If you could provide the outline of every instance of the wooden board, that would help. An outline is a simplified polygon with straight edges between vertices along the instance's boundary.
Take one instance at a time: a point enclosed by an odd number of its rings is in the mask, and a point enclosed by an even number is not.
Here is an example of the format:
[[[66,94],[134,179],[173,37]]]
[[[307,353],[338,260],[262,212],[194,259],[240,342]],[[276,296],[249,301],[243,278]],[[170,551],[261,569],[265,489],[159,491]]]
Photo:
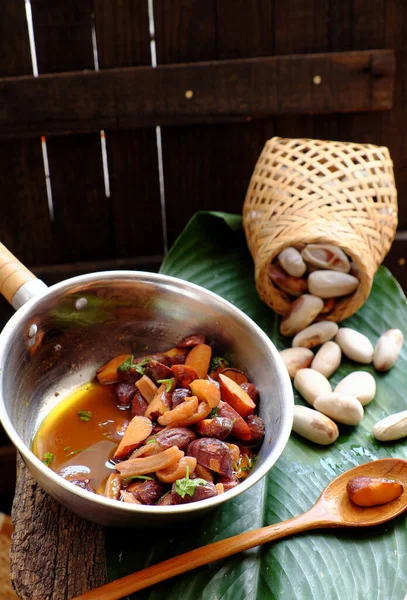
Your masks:
[[[17,462],[17,484],[12,514],[14,531],[10,556],[10,564],[11,578],[19,597],[25,600],[64,600],[72,598],[105,582],[105,570],[102,528],[74,515],[45,493],[33,479],[19,455]]]
[[[0,88],[5,101],[0,111],[1,137],[59,133],[63,132],[94,131],[107,125],[120,129],[127,128],[216,120],[220,122],[225,118],[287,114],[322,114],[363,111],[390,110],[393,102],[393,81],[395,65],[392,51],[369,50],[360,52],[295,55],[278,57],[206,62],[157,67],[113,69],[90,73],[66,73],[59,75],[47,75],[37,78],[13,78],[1,80]],[[321,85],[315,85],[314,76],[321,77]]]
[[[115,130],[115,123],[110,130],[107,122],[105,128],[110,185],[111,217],[114,242],[114,256],[118,258],[163,254],[164,244],[157,152],[156,135],[153,129],[135,130]],[[115,67],[130,67],[140,65],[151,65],[148,7],[147,2],[124,0],[119,3],[113,3],[109,0],[94,0],[95,30],[98,47],[99,65],[102,71]]]
[[[246,190],[255,164],[266,139],[274,135],[274,118],[247,120],[241,123],[162,128],[163,142],[164,175],[168,218],[168,231],[170,243],[174,241],[196,210],[222,210],[239,213],[242,207]],[[273,28],[273,6],[268,0],[229,0],[201,2],[197,0],[178,0],[169,7],[160,2],[155,5],[155,20],[158,64],[183,63],[189,60],[240,59],[247,57],[269,56],[273,54],[274,35]],[[181,29],[188,31],[188,35],[180,35]],[[179,211],[180,203],[184,208]],[[180,169],[180,164],[186,167]]]
[[[54,254],[45,264],[104,258],[110,256],[112,243],[109,202],[105,194],[100,136],[98,132],[91,135],[70,137],[63,135],[47,140],[47,146],[51,185],[55,219],[52,225],[54,240]],[[92,2],[88,0],[74,0],[68,3],[63,0],[33,0],[32,9],[39,73],[59,73],[63,71],[85,69],[94,70],[94,60],[92,42]],[[84,95],[78,90],[67,89],[63,94],[77,104],[82,104],[86,102]],[[64,103],[63,97],[54,98],[56,110]],[[37,108],[41,111],[45,108],[40,103]],[[35,84],[41,77],[32,80]],[[48,133],[43,129],[42,134]]]
[[[46,263],[50,254],[51,234],[40,138],[0,144],[1,183],[0,200],[1,209],[0,230],[0,240],[27,265]],[[31,75],[32,69],[28,33],[24,3],[5,3],[0,21],[0,77],[10,76]]]

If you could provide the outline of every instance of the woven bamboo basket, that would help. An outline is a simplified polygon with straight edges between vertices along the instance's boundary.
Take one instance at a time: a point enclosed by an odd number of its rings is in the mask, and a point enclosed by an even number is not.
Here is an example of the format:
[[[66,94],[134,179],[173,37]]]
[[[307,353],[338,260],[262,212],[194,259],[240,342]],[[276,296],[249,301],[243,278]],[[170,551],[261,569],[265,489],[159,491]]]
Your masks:
[[[288,139],[275,137],[267,141],[254,170],[247,193],[243,209],[243,221],[248,245],[254,261],[256,286],[262,300],[279,314],[286,314],[293,299],[272,284],[267,274],[267,267],[285,247],[313,243],[327,243],[340,247],[355,264],[359,272],[359,286],[352,295],[338,299],[333,311],[323,318],[338,322],[356,312],[369,296],[375,272],[390,249],[397,228],[397,193],[394,180],[393,165],[387,148],[364,144],[306,139]]]

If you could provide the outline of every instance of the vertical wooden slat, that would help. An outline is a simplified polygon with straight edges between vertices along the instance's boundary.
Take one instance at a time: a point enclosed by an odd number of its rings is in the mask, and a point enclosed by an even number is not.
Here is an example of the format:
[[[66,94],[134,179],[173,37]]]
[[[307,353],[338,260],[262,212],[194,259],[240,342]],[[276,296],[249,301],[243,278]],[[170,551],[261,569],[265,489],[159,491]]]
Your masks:
[[[331,41],[330,50],[362,50],[370,48],[390,48],[396,50],[395,102],[393,110],[374,114],[365,113],[344,115],[338,115],[336,119],[338,130],[338,139],[346,139],[384,145],[389,147],[394,164],[396,183],[399,193],[398,197],[399,209],[399,229],[407,228],[407,200],[405,192],[407,188],[407,157],[405,151],[407,143],[407,95],[406,76],[404,67],[407,57],[406,37],[407,33],[407,12],[404,0],[373,0],[369,3],[362,0],[330,0],[330,23]]]
[[[219,59],[236,59],[246,57],[270,56],[274,54],[274,37],[273,33],[274,7],[272,1],[256,0],[235,0],[231,2],[225,2],[218,0],[217,7],[218,49]]]
[[[330,29],[338,31],[347,31],[341,37],[344,41],[339,48],[335,46],[331,50],[361,50],[369,48],[393,48],[396,52],[395,102],[393,110],[375,114],[363,113],[337,116],[338,127],[342,138],[388,146],[394,163],[396,183],[399,193],[398,197],[399,209],[399,229],[407,228],[407,198],[405,192],[407,188],[407,159],[405,151],[407,143],[407,92],[405,67],[407,56],[406,38],[407,34],[407,12],[404,0],[373,0],[368,3],[363,0],[331,0],[331,10]]]
[[[273,56],[275,44],[274,23],[274,4],[268,0],[239,0],[229,1],[217,0],[217,33],[218,59],[228,59],[263,56]],[[217,161],[220,166],[219,177],[223,182],[223,190],[232,212],[237,213],[241,212],[247,189],[254,167],[266,140],[275,135],[275,119],[270,117],[259,120],[251,120],[244,124],[231,125],[225,128],[222,143],[233,151],[236,158],[232,166],[223,152]]]
[[[1,207],[0,230],[0,240],[25,263],[30,266],[46,262],[51,252],[51,233],[40,139],[0,144],[0,166],[1,180],[0,203]],[[24,75],[32,74],[32,67],[24,2],[6,2],[2,8],[0,22],[0,77]]]
[[[198,210],[207,209],[224,210],[237,213],[241,210],[251,173],[266,136],[264,129],[269,123],[259,125],[250,122],[227,125],[210,125],[166,128],[162,129],[163,141],[164,175],[167,206],[169,241],[173,242],[191,216]],[[155,20],[158,64],[175,63],[268,54],[273,42],[266,31],[271,25],[270,3],[258,1],[221,1],[177,0],[169,4],[162,1],[155,2]],[[264,24],[260,38],[256,33],[259,23]]]
[[[169,245],[173,242],[194,212],[200,208],[205,209],[211,207],[208,200],[212,195],[220,195],[214,191],[218,184],[212,168],[213,154],[211,139],[217,139],[221,130],[210,126],[190,126],[162,128],[162,145]],[[155,30],[158,64],[164,64],[216,59],[216,21],[215,0],[208,0],[201,2],[197,0],[176,0],[170,4],[163,0],[159,0],[154,3]],[[222,205],[217,197],[216,201],[220,210]]]
[[[49,164],[55,215],[54,229],[56,253],[55,262],[72,262],[76,260],[91,260],[112,257],[112,244],[110,210],[110,204],[105,194],[100,138],[99,134],[48,138],[47,143]],[[72,0],[68,3],[64,0],[31,0],[38,59],[39,73],[56,72],[88,68],[94,70],[92,42],[92,0]]]
[[[385,8],[386,0],[373,0],[368,3],[357,0],[345,0],[341,2],[336,0],[331,2],[331,11],[329,23],[330,32],[343,30],[342,39],[338,39],[338,33],[331,38],[345,50],[361,50],[371,48],[385,48],[385,27],[386,15]],[[345,115],[338,115],[336,119],[340,133],[342,139],[360,142],[374,143],[378,144],[382,143],[381,138],[382,113],[374,114],[363,113]],[[333,51],[337,49],[337,45],[331,45],[329,49]],[[377,26],[380,21],[381,26]]]
[[[274,0],[274,23],[275,53],[279,55],[299,53],[315,53],[324,51],[327,45],[327,2],[319,0],[286,0],[282,2]]]
[[[31,0],[33,16],[35,27],[35,38],[39,72],[48,73],[93,68],[93,57],[92,40],[90,32],[92,22],[91,15],[91,4],[85,0],[74,1],[36,0]]]
[[[287,0],[283,2],[274,1],[274,19],[275,53],[277,55],[325,52],[328,45],[328,34],[327,3],[319,0]],[[276,134],[283,137],[332,137],[330,133],[331,125],[329,119],[322,119],[315,116],[286,116],[276,119]]]
[[[163,254],[163,228],[162,224],[156,138],[155,129],[106,132],[112,206],[112,223],[114,234],[115,256],[120,257],[158,255]],[[151,64],[148,6],[147,0],[122,0],[116,3],[109,0],[94,0],[95,25],[100,68],[123,67]]]
[[[407,229],[407,97],[407,73],[405,65],[407,64],[407,7],[404,0],[387,0],[386,4],[385,39],[385,48],[393,47],[396,51],[396,70],[395,105],[392,111],[385,113],[381,116],[381,139],[383,144],[388,146],[395,165],[395,172],[396,184],[399,191],[398,199],[399,207],[399,229]]]
[[[187,62],[196,62],[202,60],[215,60],[217,56],[216,21],[216,0],[207,0],[203,2],[199,0],[173,0],[169,3],[165,0],[154,0],[154,14],[158,64],[163,64]]]

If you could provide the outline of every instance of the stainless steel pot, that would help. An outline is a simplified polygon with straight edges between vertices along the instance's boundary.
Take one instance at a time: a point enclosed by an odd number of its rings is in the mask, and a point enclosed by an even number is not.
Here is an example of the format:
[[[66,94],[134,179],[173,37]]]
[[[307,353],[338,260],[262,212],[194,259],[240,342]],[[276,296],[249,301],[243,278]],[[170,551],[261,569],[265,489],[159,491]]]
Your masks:
[[[285,367],[273,343],[255,323],[232,304],[201,287],[172,277],[151,273],[127,271],[100,272],[73,278],[48,288],[37,279],[0,244],[0,290],[17,310],[0,335],[0,421],[38,483],[59,502],[86,519],[105,525],[126,525],[159,526],[165,523],[196,517],[237,496],[259,481],[271,468],[284,449],[291,431],[293,411],[292,387]],[[77,487],[50,470],[29,450],[36,430],[49,411],[76,388],[94,377],[95,369],[116,354],[132,352],[136,355],[145,354],[147,345],[153,351],[166,350],[184,335],[202,331],[215,345],[214,352],[230,356],[234,366],[243,368],[260,390],[260,414],[266,423],[266,435],[255,470],[244,482],[223,494],[200,502],[176,506],[149,506],[125,504],[90,493]]]

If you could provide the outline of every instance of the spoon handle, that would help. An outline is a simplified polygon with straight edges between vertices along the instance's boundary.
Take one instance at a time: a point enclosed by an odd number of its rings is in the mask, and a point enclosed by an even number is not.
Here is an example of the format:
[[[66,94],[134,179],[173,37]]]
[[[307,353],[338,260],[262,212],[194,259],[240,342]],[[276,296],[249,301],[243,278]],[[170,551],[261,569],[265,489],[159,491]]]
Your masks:
[[[212,562],[265,543],[314,528],[333,525],[332,521],[319,511],[316,505],[307,512],[297,517],[272,525],[243,533],[193,550],[151,566],[85,593],[72,600],[118,600],[129,594]]]

